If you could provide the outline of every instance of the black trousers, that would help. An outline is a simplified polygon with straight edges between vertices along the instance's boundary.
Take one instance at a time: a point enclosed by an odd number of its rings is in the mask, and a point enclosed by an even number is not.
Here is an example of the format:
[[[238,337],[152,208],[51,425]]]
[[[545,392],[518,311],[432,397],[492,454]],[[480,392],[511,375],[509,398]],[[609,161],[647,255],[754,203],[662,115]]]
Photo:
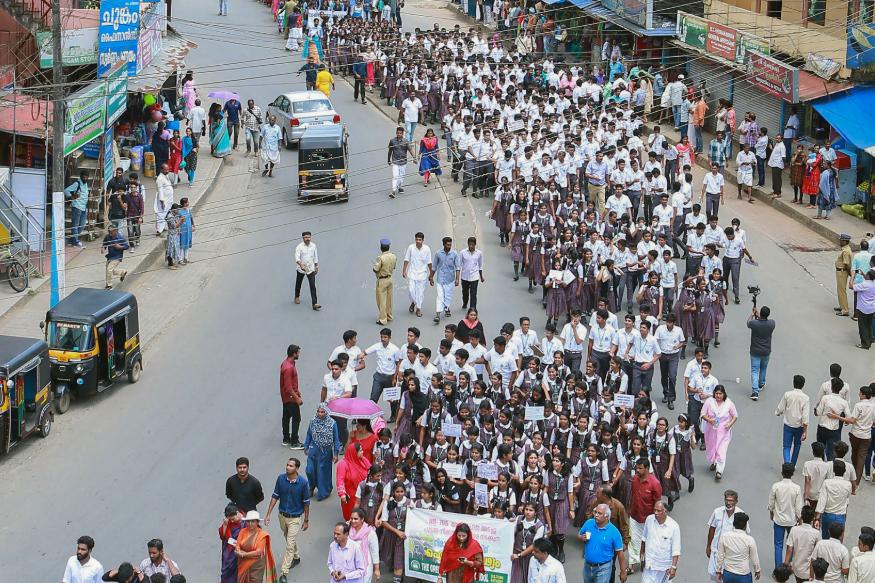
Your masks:
[[[470,306],[472,308],[477,308],[477,293],[479,282],[478,280],[468,281],[462,280],[461,283],[462,290],[463,308]]]
[[[694,429],[696,436],[696,440],[700,443],[702,443],[703,433],[700,427],[700,420],[703,403],[691,397],[688,401],[688,408],[687,413],[690,424]]]
[[[354,99],[358,100],[360,94],[362,103],[366,102],[365,84],[365,80],[357,77],[354,81]]]
[[[599,377],[604,378],[608,371],[611,358],[609,352],[600,352],[593,349],[591,361],[593,360],[597,368],[597,373]]]
[[[857,312],[858,320],[858,330],[862,346],[866,348],[870,348],[873,342],[872,334],[873,318],[875,314],[866,314],[858,310]]]
[[[282,427],[283,435],[283,439],[291,441],[292,443],[299,442],[299,432],[301,421],[300,405],[292,403],[283,403]],[[289,426],[291,419],[291,432]]]
[[[308,281],[312,303],[314,305],[318,303],[315,279],[316,274],[314,272],[306,275]],[[296,278],[294,296],[296,298],[300,298],[302,284],[305,274],[304,274],[296,270]]]

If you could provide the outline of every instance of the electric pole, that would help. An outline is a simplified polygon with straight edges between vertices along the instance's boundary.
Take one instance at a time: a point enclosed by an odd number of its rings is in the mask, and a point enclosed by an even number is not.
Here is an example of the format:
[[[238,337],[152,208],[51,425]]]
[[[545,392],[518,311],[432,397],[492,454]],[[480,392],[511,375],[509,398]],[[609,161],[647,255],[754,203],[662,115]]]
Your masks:
[[[51,296],[50,303],[53,307],[65,294],[65,221],[64,188],[64,136],[65,122],[61,14],[60,1],[56,0],[52,2],[52,33],[53,55],[52,75],[53,83],[51,92],[53,105],[52,114],[52,205],[51,222],[52,234],[51,277]]]

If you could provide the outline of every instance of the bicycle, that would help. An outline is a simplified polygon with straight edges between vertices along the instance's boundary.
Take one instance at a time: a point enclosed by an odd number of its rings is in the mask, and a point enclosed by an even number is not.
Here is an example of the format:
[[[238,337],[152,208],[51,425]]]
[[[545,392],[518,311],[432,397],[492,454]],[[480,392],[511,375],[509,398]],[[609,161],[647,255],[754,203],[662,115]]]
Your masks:
[[[6,274],[10,286],[16,292],[21,292],[28,288],[29,281],[29,276],[25,264],[18,259],[22,251],[13,249],[13,244],[0,245],[0,265],[4,266]]]

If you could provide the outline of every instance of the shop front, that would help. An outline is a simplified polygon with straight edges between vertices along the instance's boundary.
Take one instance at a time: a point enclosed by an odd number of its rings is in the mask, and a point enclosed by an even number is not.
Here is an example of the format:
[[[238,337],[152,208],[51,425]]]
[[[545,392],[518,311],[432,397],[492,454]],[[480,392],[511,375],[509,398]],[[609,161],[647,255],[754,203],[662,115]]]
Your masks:
[[[618,46],[624,59],[634,63],[644,70],[651,68],[656,69],[670,66],[675,50],[666,42],[675,35],[675,23],[654,12],[654,0],[603,0],[587,4],[582,10],[600,24],[594,43],[601,45],[597,54],[594,47],[593,56],[598,56],[598,62],[604,61],[610,58],[610,51],[603,50],[606,40],[611,47]]]

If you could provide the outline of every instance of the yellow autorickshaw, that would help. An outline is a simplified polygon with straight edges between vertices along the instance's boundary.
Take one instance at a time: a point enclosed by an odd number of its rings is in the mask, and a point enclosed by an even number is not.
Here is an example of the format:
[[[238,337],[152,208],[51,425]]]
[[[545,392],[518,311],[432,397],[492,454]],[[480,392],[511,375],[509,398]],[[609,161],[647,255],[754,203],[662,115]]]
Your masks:
[[[47,437],[51,430],[53,415],[51,408],[52,398],[48,347],[45,342],[35,339],[0,335],[0,455],[8,452],[10,448],[26,437],[37,432],[43,437]]]
[[[139,379],[143,365],[139,335],[137,301],[134,295],[124,291],[87,288],[78,288],[48,311],[46,316],[45,331],[51,362],[51,376],[55,398],[55,410],[62,415],[69,407],[72,394],[78,397],[101,392],[109,388],[121,377],[127,375],[129,382],[136,383]]]

